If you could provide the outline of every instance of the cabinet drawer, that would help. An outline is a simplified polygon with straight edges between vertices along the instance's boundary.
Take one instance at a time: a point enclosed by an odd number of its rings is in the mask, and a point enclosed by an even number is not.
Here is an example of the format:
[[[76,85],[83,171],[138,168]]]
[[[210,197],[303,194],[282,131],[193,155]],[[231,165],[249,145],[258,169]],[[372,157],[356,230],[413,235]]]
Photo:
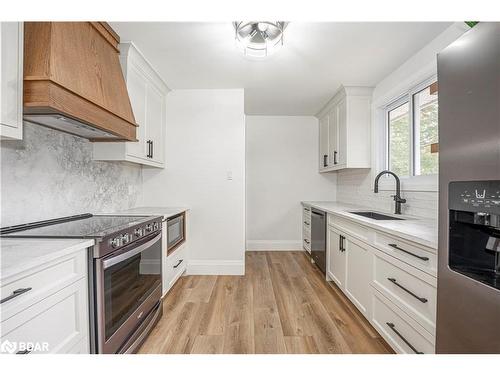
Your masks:
[[[303,248],[310,253],[311,251],[310,238],[303,238]]]
[[[433,335],[435,334],[436,310],[436,302],[437,294],[435,278],[379,251],[374,250],[374,271],[372,285],[376,288],[390,300],[418,322],[428,331]]]
[[[311,208],[308,206],[303,206],[303,217],[304,219],[308,219],[310,223],[311,215]]]
[[[310,231],[311,227],[311,220],[310,216],[309,218],[304,217],[303,219],[303,223],[302,224],[303,230],[307,230]]]
[[[179,277],[183,274],[186,269],[187,264],[186,251],[186,247],[181,245],[180,247],[176,249],[174,253],[167,257],[167,284],[169,290],[173,286]]]
[[[41,300],[82,278],[87,276],[87,248],[82,250],[61,258],[54,262],[35,268],[12,279],[1,286],[1,300],[13,295],[16,290],[31,288],[32,289],[5,302],[0,305],[1,315],[1,321],[7,319]]]
[[[311,236],[311,231],[309,227],[303,226],[303,238],[306,238],[310,240]]]
[[[69,351],[89,334],[88,319],[88,306],[87,279],[83,278],[55,293],[8,319],[2,321],[2,342],[9,341],[17,346],[16,351],[24,345],[35,344],[31,353],[64,353]]]
[[[371,242],[373,235],[373,230],[369,229],[369,228],[362,225],[340,217],[330,214],[328,216],[328,225],[333,226],[347,234],[366,242]]]
[[[435,252],[431,249],[423,247],[395,237],[377,232],[375,236],[375,246],[386,253],[395,257],[400,260],[413,266],[435,277],[437,276],[437,257]]]
[[[402,311],[393,305],[372,287],[372,323],[379,332],[397,353],[417,354],[427,354],[434,353],[434,337],[415,323]]]

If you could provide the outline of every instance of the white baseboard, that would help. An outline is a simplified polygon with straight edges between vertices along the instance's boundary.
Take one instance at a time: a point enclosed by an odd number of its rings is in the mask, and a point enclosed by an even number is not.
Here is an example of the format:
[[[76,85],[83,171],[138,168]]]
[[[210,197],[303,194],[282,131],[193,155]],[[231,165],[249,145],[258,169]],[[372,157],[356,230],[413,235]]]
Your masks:
[[[294,251],[303,250],[302,242],[299,240],[295,241],[285,240],[246,240],[246,247],[247,251]]]
[[[189,260],[188,262],[186,274],[189,275],[245,275],[245,264],[244,260],[240,261],[228,260]]]

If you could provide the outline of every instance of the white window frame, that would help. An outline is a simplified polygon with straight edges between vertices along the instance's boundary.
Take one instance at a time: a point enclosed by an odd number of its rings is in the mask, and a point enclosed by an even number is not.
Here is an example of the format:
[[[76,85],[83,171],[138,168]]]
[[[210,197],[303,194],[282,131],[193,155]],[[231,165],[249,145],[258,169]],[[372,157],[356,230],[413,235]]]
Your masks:
[[[424,175],[414,175],[415,167],[415,144],[414,107],[413,100],[415,95],[433,83],[437,81],[437,74],[433,75],[408,88],[391,100],[377,109],[379,126],[380,132],[377,140],[384,145],[380,148],[378,162],[376,168],[377,173],[388,168],[389,164],[389,134],[388,117],[389,111],[407,102],[409,106],[410,120],[410,152],[410,176],[400,176],[403,191],[427,191],[434,192],[438,191],[438,174]],[[380,190],[394,190],[394,181],[387,176],[385,178],[381,178],[379,186]]]

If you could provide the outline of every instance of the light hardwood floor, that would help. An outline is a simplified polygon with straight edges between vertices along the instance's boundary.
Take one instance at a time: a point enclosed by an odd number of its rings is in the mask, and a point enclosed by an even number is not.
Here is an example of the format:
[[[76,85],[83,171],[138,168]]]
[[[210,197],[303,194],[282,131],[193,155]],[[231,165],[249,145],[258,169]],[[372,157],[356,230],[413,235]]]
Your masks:
[[[246,252],[246,276],[183,276],[163,300],[163,316],[141,348],[139,353],[392,353],[391,349],[356,309],[336,287],[328,283],[303,252]]]

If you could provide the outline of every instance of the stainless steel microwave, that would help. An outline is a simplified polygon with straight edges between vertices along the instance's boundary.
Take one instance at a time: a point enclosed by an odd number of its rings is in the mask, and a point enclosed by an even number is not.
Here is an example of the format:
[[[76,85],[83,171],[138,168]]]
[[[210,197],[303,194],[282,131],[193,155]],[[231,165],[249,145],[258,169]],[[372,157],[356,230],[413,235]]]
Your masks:
[[[167,219],[167,253],[170,254],[179,246],[185,241],[185,214],[184,212]]]

